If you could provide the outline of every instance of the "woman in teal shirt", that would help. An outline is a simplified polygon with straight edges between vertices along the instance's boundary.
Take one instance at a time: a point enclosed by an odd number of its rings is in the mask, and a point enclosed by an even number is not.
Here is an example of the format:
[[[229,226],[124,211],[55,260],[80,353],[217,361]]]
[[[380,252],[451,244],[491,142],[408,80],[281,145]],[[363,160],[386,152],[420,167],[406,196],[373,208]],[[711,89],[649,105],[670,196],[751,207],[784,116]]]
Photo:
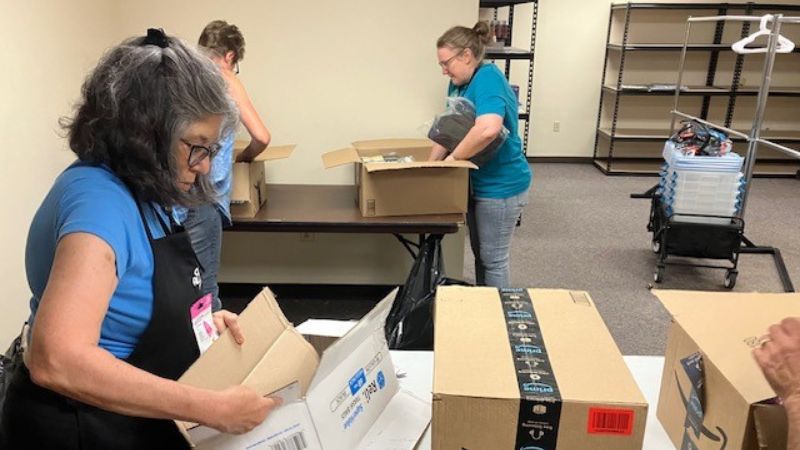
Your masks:
[[[518,218],[527,202],[532,172],[522,151],[518,128],[518,107],[516,97],[504,76],[494,64],[483,63],[486,45],[490,42],[490,30],[487,22],[479,22],[472,28],[458,26],[450,29],[437,40],[437,55],[443,74],[451,78],[447,95],[463,97],[475,104],[476,118],[474,126],[450,154],[445,147],[435,144],[430,158],[436,160],[447,159],[466,160],[481,152],[500,135],[504,127],[509,131],[508,138],[490,160],[470,174],[470,193],[467,217],[471,245],[475,261],[476,284],[497,287],[510,287],[509,260],[511,238]]]

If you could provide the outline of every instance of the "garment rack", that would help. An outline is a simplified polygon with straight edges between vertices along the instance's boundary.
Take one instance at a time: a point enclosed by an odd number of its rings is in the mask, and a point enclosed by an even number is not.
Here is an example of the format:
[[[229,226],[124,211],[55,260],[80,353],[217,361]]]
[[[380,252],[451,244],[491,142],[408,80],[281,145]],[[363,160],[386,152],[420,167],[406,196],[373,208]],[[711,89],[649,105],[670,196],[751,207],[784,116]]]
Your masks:
[[[800,160],[800,152],[762,138],[761,134],[777,49],[782,24],[800,24],[800,17],[791,17],[776,13],[770,21],[770,30],[757,100],[757,106],[750,133],[746,134],[682,112],[678,108],[681,90],[677,87],[681,86],[691,31],[693,23],[726,21],[741,22],[761,22],[763,17],[753,16],[738,16],[734,15],[724,16],[690,17],[687,22],[685,37],[681,54],[674,98],[674,105],[671,115],[670,136],[675,132],[677,118],[694,120],[711,127],[746,140],[748,147],[745,159],[744,175],[745,181],[741,207],[736,217],[742,219],[745,213],[757,153],[759,145],[764,145]],[[794,293],[794,288],[779,249],[774,247],[758,246],[744,236],[743,241],[744,245],[738,252],[749,254],[768,254],[772,256],[785,291]]]

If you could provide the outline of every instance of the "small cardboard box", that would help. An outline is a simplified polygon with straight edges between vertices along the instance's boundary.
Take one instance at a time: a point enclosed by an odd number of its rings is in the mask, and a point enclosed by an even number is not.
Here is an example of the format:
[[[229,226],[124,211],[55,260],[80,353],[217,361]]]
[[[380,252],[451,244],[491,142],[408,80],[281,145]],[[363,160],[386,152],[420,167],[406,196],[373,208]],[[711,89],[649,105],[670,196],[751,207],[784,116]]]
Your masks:
[[[396,292],[391,293],[344,335],[326,348],[318,360],[316,350],[286,321],[270,291],[265,288],[238,318],[247,341],[239,348],[226,333],[184,374],[180,381],[197,386],[219,390],[242,382],[262,394],[281,396],[285,404],[271,413],[264,423],[244,435],[224,434],[207,427],[178,423],[187,438],[196,448],[214,450],[276,449],[339,450],[394,448],[412,450],[430,421],[430,404],[400,390],[384,335],[383,326]]]
[[[325,169],[355,163],[355,183],[357,187],[357,203],[364,217],[460,213],[467,212],[467,205],[469,170],[478,168],[470,161],[428,161],[432,147],[432,141],[425,139],[382,139],[356,142],[350,147],[326,153],[322,156]],[[386,155],[393,152],[400,156],[413,156],[416,162],[404,163],[370,162],[362,163],[362,158]]]
[[[439,287],[435,303],[434,369],[432,444],[433,450],[638,450],[642,448],[648,406],[594,304],[586,292],[560,290]]]
[[[800,316],[800,294],[721,293],[656,290],[653,291],[673,317],[669,332],[657,416],[675,446],[680,449],[721,450],[782,450],[786,448],[786,418],[781,406],[773,404],[774,393],[751,354],[770,325],[790,316]]]
[[[231,214],[233,218],[251,218],[255,216],[261,207],[267,200],[267,187],[265,175],[265,161],[289,158],[296,145],[285,145],[283,146],[271,146],[264,150],[253,162],[247,163],[234,162],[232,171]],[[247,142],[237,141],[234,150],[235,154],[239,154],[246,146]]]

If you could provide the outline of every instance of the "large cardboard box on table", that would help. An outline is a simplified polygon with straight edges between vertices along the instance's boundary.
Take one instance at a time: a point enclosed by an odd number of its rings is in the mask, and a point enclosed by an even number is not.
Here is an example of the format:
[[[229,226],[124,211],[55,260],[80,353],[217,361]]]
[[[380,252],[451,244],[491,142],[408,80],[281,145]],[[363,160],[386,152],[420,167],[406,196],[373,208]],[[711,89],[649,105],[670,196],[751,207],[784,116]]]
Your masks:
[[[722,450],[782,450],[786,448],[786,433],[785,412],[773,400],[775,396],[754,359],[752,353],[769,326],[791,316],[800,316],[800,294],[721,293],[656,290],[653,291],[673,317],[669,332],[657,414],[668,435],[678,449]]]
[[[234,162],[232,170],[231,206],[231,214],[233,218],[253,218],[258,212],[261,207],[267,200],[267,187],[265,173],[265,162],[275,160],[288,158],[293,152],[295,145],[285,145],[283,146],[270,146],[251,162]],[[234,148],[234,153],[239,154],[246,146],[247,142],[237,141]]]
[[[469,170],[478,168],[470,161],[427,161],[433,145],[432,141],[425,139],[382,139],[355,142],[350,147],[326,153],[322,157],[325,169],[348,164],[355,164],[355,183],[357,187],[357,203],[364,217],[460,213],[466,212],[467,206]],[[362,158],[385,156],[392,153],[400,157],[412,156],[415,162],[370,162],[362,163]]]
[[[435,300],[434,371],[432,437],[434,450],[641,450],[648,406],[594,304],[586,292],[560,290],[439,287]]]
[[[430,404],[400,389],[384,336],[383,325],[396,291],[383,300],[343,336],[328,346],[319,358],[311,345],[287,321],[269,290],[265,288],[239,316],[239,323],[245,336],[245,343],[239,347],[227,332],[209,348],[181,378],[180,382],[209,389],[220,390],[239,384],[249,386],[262,395],[274,395],[284,399],[284,404],[269,415],[264,423],[244,435],[224,434],[208,427],[178,422],[179,428],[195,448],[212,450],[278,449],[305,450],[359,450],[391,448],[411,450],[430,421]]]

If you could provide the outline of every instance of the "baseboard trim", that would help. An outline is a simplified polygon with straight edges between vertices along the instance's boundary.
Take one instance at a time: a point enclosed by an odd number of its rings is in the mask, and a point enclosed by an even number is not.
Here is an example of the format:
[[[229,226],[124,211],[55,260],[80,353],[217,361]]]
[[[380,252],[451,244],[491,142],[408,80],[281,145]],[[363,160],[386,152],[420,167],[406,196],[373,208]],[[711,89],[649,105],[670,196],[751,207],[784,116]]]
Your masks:
[[[547,157],[527,156],[526,158],[529,163],[550,163],[583,164],[591,164],[594,158],[590,157]]]

